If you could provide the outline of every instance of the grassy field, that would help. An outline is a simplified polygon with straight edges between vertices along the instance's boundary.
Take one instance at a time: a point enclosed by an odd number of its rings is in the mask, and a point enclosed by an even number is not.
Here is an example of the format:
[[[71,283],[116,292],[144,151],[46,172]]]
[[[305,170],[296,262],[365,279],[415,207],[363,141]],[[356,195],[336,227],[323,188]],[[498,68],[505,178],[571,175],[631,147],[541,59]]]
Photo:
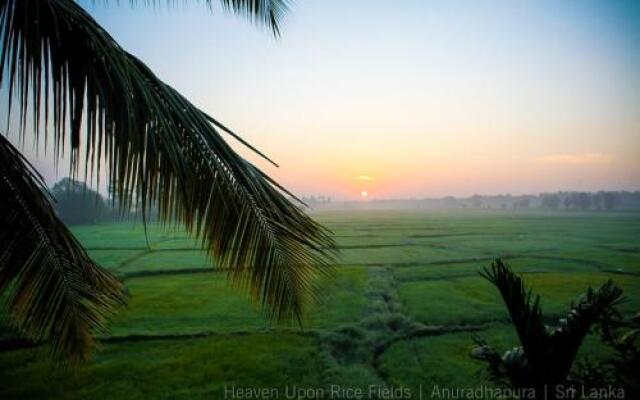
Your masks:
[[[119,224],[76,227],[74,231],[96,260],[123,278],[131,295],[129,307],[116,316],[111,324],[112,336],[105,338],[92,363],[75,369],[62,369],[50,360],[45,348],[0,350],[0,399],[27,398],[92,399],[200,399],[224,398],[224,385],[274,387],[284,396],[286,386],[325,388],[330,384],[366,388],[370,385],[405,386],[417,397],[420,384],[427,399],[432,386],[474,386],[486,382],[479,363],[469,358],[473,334],[479,334],[502,350],[516,345],[516,339],[496,290],[477,274],[496,257],[503,257],[542,297],[543,311],[551,323],[588,287],[600,285],[611,278],[624,289],[628,300],[621,308],[627,313],[640,311],[640,214],[511,213],[486,210],[473,212],[363,211],[319,213],[315,216],[333,230],[342,253],[333,278],[319,282],[327,299],[312,308],[303,331],[294,326],[272,326],[244,296],[229,287],[224,276],[183,232],[152,226],[146,241],[141,225]],[[591,338],[583,347],[583,356],[598,357],[604,350]]]

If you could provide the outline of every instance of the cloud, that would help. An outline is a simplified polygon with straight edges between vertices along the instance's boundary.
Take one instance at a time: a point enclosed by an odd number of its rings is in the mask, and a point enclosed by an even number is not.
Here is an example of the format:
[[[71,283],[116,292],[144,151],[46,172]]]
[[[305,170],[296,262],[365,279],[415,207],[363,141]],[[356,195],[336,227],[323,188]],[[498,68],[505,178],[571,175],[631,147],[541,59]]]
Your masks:
[[[362,181],[372,181],[376,180],[376,178],[372,176],[366,175],[362,175],[354,177],[354,179]]]
[[[534,161],[542,164],[565,165],[594,165],[609,164],[613,161],[613,157],[609,154],[601,153],[585,153],[583,154],[562,154],[548,155],[535,158]]]

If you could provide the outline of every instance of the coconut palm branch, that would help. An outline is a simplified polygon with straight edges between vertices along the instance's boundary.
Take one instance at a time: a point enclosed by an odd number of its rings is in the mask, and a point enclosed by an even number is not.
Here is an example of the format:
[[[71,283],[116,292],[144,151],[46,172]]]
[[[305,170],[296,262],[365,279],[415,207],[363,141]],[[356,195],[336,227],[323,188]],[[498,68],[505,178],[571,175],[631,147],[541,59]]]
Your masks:
[[[16,326],[30,339],[50,341],[55,352],[68,355],[72,361],[84,359],[94,344],[93,332],[104,331],[106,318],[125,302],[121,282],[94,263],[63,223],[57,218],[51,206],[48,193],[41,177],[4,136],[0,135],[0,224],[3,228],[0,232],[0,293],[6,296],[6,304]]]
[[[615,307],[622,301],[622,290],[609,281],[597,289],[589,288],[576,304],[572,304],[569,313],[553,327],[547,327],[543,323],[539,296],[533,297],[531,291],[527,289],[522,279],[500,260],[496,260],[490,268],[485,268],[480,274],[495,285],[502,297],[518,335],[521,346],[514,348],[501,356],[482,339],[476,338],[477,347],[472,355],[487,362],[489,366],[489,373],[494,380],[500,383],[509,382],[512,386],[522,388],[537,388],[541,394],[543,385],[551,386],[566,382],[572,366],[582,342],[595,324],[619,318]]]
[[[230,12],[244,17],[257,24],[265,26],[272,30],[273,34],[277,36],[280,35],[280,24],[282,19],[289,9],[288,0],[219,0],[224,9]],[[174,4],[184,2],[184,0],[129,0],[130,5],[135,5],[141,3],[147,5],[158,6],[164,4]],[[212,0],[204,0],[207,6],[212,7]],[[104,3],[108,3],[110,0],[94,0],[94,2]]]
[[[332,260],[334,244],[326,229],[307,216],[291,194],[233,150],[220,135],[222,131],[236,135],[155,76],[145,64],[127,52],[73,0],[0,0],[0,83],[6,86],[11,100],[9,114],[17,112],[20,138],[32,133],[38,142],[52,141],[55,158],[70,151],[70,175],[98,176],[104,168],[115,203],[125,208],[140,206],[144,216],[151,206],[157,206],[161,221],[184,224],[201,242],[220,268],[226,270],[235,285],[247,291],[272,318],[301,320],[307,303],[317,298],[313,280]],[[282,1],[221,1],[232,11],[253,16],[278,32],[278,21],[286,3]],[[33,281],[32,292],[43,302],[56,295]],[[50,265],[41,261],[37,267],[50,272]],[[12,316],[26,318],[30,315],[14,315],[21,310],[11,309]],[[31,192],[18,192],[23,198]],[[68,342],[63,348],[73,348]]]

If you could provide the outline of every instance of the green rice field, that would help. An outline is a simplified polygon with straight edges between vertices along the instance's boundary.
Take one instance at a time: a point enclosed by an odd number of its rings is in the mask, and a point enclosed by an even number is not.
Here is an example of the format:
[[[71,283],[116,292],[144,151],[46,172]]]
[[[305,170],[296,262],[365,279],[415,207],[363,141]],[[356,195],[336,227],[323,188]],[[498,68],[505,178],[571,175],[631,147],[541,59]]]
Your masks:
[[[286,388],[369,387],[407,388],[414,398],[431,398],[431,387],[472,386],[488,383],[481,363],[470,358],[475,333],[503,351],[518,343],[497,290],[477,274],[497,256],[508,262],[542,298],[543,313],[551,324],[590,286],[597,286],[611,278],[623,289],[627,299],[620,309],[628,314],[640,311],[640,213],[533,213],[484,210],[448,212],[418,211],[319,211],[314,216],[332,230],[341,252],[332,276],[317,282],[325,300],[312,306],[302,329],[293,325],[273,326],[243,294],[230,287],[226,278],[182,231],[152,225],[146,239],[142,226],[125,223],[74,227],[74,231],[96,261],[123,278],[130,294],[129,305],[111,320],[111,335],[104,338],[91,363],[66,369],[52,361],[45,347],[0,349],[0,399],[225,399],[225,386],[277,388],[283,396]],[[594,338],[587,338],[581,357],[601,358],[605,351]],[[5,327],[0,333],[6,339],[15,334]]]

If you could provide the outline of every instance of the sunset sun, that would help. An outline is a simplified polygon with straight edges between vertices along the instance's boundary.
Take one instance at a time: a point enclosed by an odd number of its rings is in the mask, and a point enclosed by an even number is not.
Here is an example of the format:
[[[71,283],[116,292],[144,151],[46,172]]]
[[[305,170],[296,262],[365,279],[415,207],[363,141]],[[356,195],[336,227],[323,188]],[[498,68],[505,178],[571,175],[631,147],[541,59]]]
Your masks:
[[[368,191],[364,190],[363,189],[360,193],[361,197],[365,198],[368,197]]]

